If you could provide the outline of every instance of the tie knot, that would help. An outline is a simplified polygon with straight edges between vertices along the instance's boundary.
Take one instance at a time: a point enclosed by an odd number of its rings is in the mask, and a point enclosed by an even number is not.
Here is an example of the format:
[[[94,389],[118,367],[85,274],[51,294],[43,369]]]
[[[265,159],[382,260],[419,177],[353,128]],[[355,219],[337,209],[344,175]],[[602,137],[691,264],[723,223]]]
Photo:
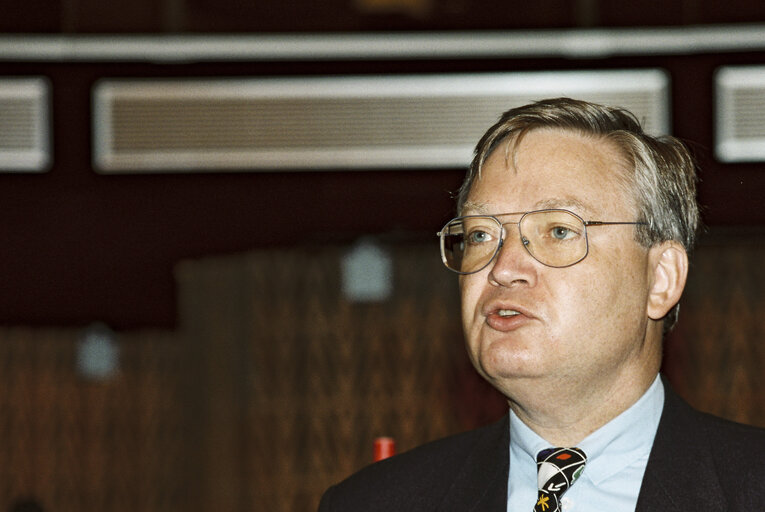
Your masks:
[[[574,482],[581,474],[584,469],[586,458],[585,452],[578,448],[549,448],[539,452],[537,456],[538,484],[539,493],[537,502],[534,509],[535,512],[557,512],[560,508],[560,497]]]

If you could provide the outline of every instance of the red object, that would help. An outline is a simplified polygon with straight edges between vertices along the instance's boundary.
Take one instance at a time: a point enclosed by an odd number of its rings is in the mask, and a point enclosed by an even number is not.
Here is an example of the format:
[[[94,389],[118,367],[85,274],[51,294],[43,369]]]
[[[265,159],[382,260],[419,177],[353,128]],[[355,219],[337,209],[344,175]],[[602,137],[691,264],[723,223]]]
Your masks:
[[[395,455],[395,439],[388,437],[379,437],[374,440],[374,461],[376,462]]]

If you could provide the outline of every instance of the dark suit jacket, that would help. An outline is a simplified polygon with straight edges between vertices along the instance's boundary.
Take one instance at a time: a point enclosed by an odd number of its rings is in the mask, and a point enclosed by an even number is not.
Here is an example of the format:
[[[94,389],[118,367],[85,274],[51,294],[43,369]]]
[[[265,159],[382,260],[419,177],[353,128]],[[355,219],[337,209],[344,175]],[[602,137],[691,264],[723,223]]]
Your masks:
[[[729,422],[694,410],[673,392],[665,380],[665,404],[642,484],[636,512],[689,511],[765,511],[765,430]],[[508,455],[509,439],[508,416],[495,424],[427,444],[413,450],[369,466],[325,492],[319,507],[319,512],[402,511],[505,511],[509,465]]]

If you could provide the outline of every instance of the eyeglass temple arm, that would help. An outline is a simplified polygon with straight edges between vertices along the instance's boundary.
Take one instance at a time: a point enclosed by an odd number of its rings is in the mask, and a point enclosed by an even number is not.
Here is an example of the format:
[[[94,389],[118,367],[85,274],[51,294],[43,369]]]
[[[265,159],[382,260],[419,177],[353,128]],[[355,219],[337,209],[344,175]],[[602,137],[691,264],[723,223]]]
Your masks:
[[[584,221],[584,225],[589,227],[589,226],[612,225],[648,225],[648,222],[627,222],[613,221],[615,222],[607,221]]]

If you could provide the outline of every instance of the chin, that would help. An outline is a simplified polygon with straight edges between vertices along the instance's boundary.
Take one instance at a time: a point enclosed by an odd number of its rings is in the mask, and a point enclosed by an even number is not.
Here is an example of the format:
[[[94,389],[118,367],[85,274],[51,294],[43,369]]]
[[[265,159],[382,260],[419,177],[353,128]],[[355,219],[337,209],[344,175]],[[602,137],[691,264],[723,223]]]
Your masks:
[[[523,351],[515,350],[509,350],[505,349],[493,350],[488,351],[482,354],[479,360],[479,373],[490,382],[494,383],[500,381],[511,379],[532,377],[544,374],[546,370],[537,357]]]

